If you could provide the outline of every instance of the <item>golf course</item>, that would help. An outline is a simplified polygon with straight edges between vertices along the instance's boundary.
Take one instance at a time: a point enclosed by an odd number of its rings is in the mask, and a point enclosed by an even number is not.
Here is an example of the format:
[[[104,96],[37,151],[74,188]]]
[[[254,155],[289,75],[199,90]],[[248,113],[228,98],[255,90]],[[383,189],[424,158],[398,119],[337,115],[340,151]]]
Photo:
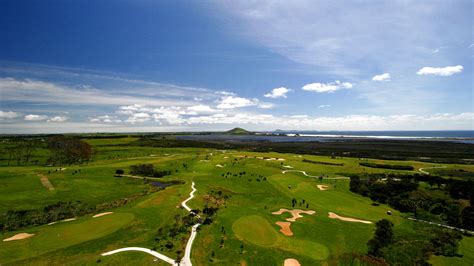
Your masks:
[[[368,256],[368,243],[374,236],[377,222],[384,219],[393,225],[394,246],[402,241],[413,243],[429,242],[427,230],[453,230],[407,218],[428,219],[421,209],[415,214],[411,211],[401,211],[390,204],[352,191],[354,176],[365,177],[379,175],[387,176],[393,180],[378,179],[379,184],[399,182],[398,175],[415,175],[426,178],[440,171],[452,173],[462,169],[463,176],[449,177],[456,180],[467,180],[466,173],[474,173],[474,165],[425,162],[412,160],[401,161],[350,157],[195,147],[160,147],[137,145],[138,136],[107,138],[82,136],[81,141],[91,146],[93,153],[87,162],[56,165],[48,161],[50,151],[45,148],[37,148],[31,156],[34,163],[16,164],[7,160],[5,151],[0,164],[0,208],[2,228],[0,247],[0,265],[171,265],[254,265],[385,265],[394,261],[405,262],[416,256],[417,249],[396,251],[390,247],[385,247],[385,257]],[[434,265],[472,265],[474,261],[474,238],[466,229],[456,246],[455,256],[430,253],[425,260]],[[443,184],[437,188],[428,182],[416,181],[419,190],[443,196]],[[370,165],[405,166],[402,170],[360,165],[362,161]],[[3,150],[11,148],[12,142],[3,141]],[[153,174],[143,174],[148,167],[153,167]],[[470,205],[468,200],[458,199],[465,206]],[[444,224],[442,219],[435,223]]]

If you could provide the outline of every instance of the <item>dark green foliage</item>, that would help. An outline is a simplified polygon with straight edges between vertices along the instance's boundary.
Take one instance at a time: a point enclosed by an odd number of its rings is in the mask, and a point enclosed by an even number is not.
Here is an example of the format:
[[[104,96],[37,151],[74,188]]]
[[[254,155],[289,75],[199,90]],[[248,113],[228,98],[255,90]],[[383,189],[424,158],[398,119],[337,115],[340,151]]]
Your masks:
[[[172,174],[171,173],[171,171],[157,171],[155,170],[153,165],[151,164],[139,164],[137,165],[133,165],[132,164],[130,173],[133,175],[149,177],[161,177]]]
[[[373,256],[380,257],[383,255],[381,249],[390,245],[393,241],[393,223],[388,220],[384,219],[376,222],[376,229],[374,237],[367,243],[368,247],[368,254]]]
[[[79,139],[59,136],[49,138],[47,142],[47,146],[51,153],[51,157],[48,159],[48,163],[54,165],[58,165],[82,163],[89,161],[92,155],[92,147],[87,143]]]
[[[2,216],[1,226],[3,231],[13,231],[25,227],[35,225],[39,225],[74,217],[80,216],[91,212],[95,210],[95,206],[90,205],[79,201],[73,202],[59,202],[55,204],[47,206],[40,210],[31,210],[9,211]]]
[[[462,236],[459,232],[450,230],[443,230],[438,233],[435,237],[430,240],[432,247],[432,252],[437,255],[450,256],[454,256],[457,254],[458,246],[458,241],[462,240]]]
[[[474,230],[474,206],[468,206],[464,208],[461,214],[462,226],[467,229],[470,230]]]
[[[301,160],[304,162],[315,164],[327,165],[338,166],[342,166],[345,164],[341,163],[332,163],[328,162],[316,161],[305,159]]]
[[[119,176],[124,174],[125,173],[123,169],[118,169],[115,171],[115,175],[119,175]]]
[[[381,164],[365,162],[360,162],[359,165],[368,167],[377,168],[389,169],[396,170],[414,170],[414,166],[399,165],[385,164]]]

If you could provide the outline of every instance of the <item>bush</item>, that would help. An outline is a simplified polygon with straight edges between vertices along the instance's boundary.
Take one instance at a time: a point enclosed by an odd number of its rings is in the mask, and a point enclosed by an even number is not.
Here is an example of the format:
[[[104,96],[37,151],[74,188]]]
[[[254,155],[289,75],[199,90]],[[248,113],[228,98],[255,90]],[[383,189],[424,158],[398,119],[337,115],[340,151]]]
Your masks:
[[[403,165],[397,165],[381,164],[365,162],[362,162],[358,165],[374,168],[379,168],[397,170],[414,170],[414,168],[413,166]]]

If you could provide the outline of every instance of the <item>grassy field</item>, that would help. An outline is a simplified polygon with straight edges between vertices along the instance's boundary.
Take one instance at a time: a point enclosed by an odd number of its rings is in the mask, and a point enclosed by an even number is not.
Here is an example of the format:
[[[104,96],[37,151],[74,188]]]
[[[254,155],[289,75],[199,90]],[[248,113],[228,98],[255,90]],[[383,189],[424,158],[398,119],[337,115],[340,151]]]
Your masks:
[[[191,181],[195,182],[197,191],[194,198],[188,204],[191,208],[202,210],[215,199],[214,195],[226,195],[212,224],[201,226],[193,246],[192,260],[195,265],[282,265],[285,258],[295,258],[303,265],[326,265],[349,253],[366,253],[368,240],[372,238],[375,227],[373,223],[381,219],[389,219],[395,226],[395,235],[414,235],[415,222],[406,219],[403,214],[386,205],[373,206],[371,200],[349,191],[349,179],[329,179],[356,173],[415,173],[420,168],[443,165],[413,161],[366,160],[371,163],[414,166],[414,171],[383,169],[359,166],[359,158],[332,158],[324,156],[228,151],[198,148],[162,148],[127,146],[135,138],[128,137],[115,139],[87,139],[96,151],[91,162],[82,165],[64,166],[65,170],[55,171],[58,167],[32,166],[0,166],[0,211],[40,209],[60,201],[80,201],[95,205],[128,197],[134,199],[126,204],[110,209],[114,214],[92,219],[92,214],[84,215],[73,221],[30,227],[0,234],[2,239],[24,232],[36,234],[28,239],[0,243],[0,264],[49,265],[53,264],[164,265],[145,253],[127,252],[105,257],[100,256],[103,252],[130,246],[151,248],[172,258],[177,258],[185,245],[189,232],[184,232],[174,239],[166,238],[166,232],[176,224],[179,218],[187,215],[185,210],[177,207],[191,192]],[[170,170],[172,175],[159,179],[163,181],[181,180],[185,182],[156,192],[146,193],[151,186],[142,180],[125,177],[114,177],[115,169],[123,169],[128,172],[131,165],[150,162],[159,170]],[[429,261],[435,265],[472,265],[474,261],[474,237],[463,237],[459,251],[463,257],[432,256]],[[315,215],[305,215],[291,224],[292,236],[283,235],[276,223],[290,217],[288,213],[280,215],[271,214],[281,208],[315,210]],[[374,222],[370,224],[348,222],[329,218],[328,212]],[[298,172],[281,173],[289,169],[301,170],[312,176],[325,175],[322,180],[305,176]],[[47,189],[41,182],[39,174],[46,176],[55,190]],[[474,165],[464,165],[460,169],[474,173]],[[303,159],[334,164],[317,164],[303,161]],[[320,191],[316,185],[328,185],[328,190]],[[452,170],[456,165],[444,165]],[[165,243],[171,243],[173,248],[166,247]],[[293,197],[297,203],[292,206]]]

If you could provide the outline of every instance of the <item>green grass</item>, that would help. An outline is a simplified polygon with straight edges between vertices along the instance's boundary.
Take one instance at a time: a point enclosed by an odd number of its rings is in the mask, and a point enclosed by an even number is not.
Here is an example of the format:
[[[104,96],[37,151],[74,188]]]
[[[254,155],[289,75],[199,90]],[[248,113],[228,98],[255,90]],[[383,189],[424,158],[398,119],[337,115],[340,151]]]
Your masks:
[[[76,221],[64,222],[48,226],[48,225],[37,228],[26,230],[30,233],[35,233],[33,237],[27,239],[7,242],[0,242],[0,257],[2,262],[6,263],[43,254],[47,252],[77,244],[83,242],[99,238],[114,232],[132,221],[135,215],[128,213],[115,213],[105,216],[96,218],[86,217]],[[6,238],[20,232],[13,232],[1,236]]]
[[[251,215],[249,216],[245,216],[240,218],[233,223],[232,228],[237,237],[245,240],[253,244],[261,246],[273,246],[278,239],[278,233],[274,230],[272,225],[266,220],[262,217],[257,215]]]
[[[372,200],[350,192],[348,180],[320,180],[308,177],[296,172],[282,173],[282,165],[290,165],[296,170],[303,170],[312,175],[325,175],[333,177],[354,173],[415,173],[407,171],[361,167],[357,158],[332,158],[325,156],[230,151],[196,148],[162,148],[125,146],[135,138],[120,138],[116,139],[86,139],[96,150],[93,160],[88,165],[66,166],[66,171],[54,172],[55,168],[40,166],[0,166],[0,212],[11,210],[36,209],[61,201],[79,201],[98,204],[140,193],[150,187],[141,180],[113,177],[116,168],[128,171],[130,166],[139,163],[151,163],[159,170],[172,170],[172,176],[163,177],[163,181],[180,180],[187,182],[140,198],[113,210],[114,214],[94,219],[88,215],[72,222],[32,227],[2,235],[3,239],[20,232],[32,232],[37,234],[30,239],[0,243],[0,264],[48,265],[53,264],[96,264],[99,259],[104,265],[138,265],[155,264],[151,255],[129,252],[101,258],[100,253],[118,248],[132,246],[152,248],[172,258],[176,257],[176,251],[184,246],[188,233],[171,240],[175,248],[167,249],[162,242],[156,241],[158,229],[163,228],[164,232],[175,224],[174,216],[187,214],[184,210],[176,207],[189,195],[191,181],[195,181],[197,190],[195,198],[187,204],[192,208],[202,209],[209,203],[204,196],[213,191],[221,191],[230,196],[225,205],[220,208],[214,222],[210,225],[202,225],[193,246],[192,259],[196,265],[230,265],[244,262],[250,265],[281,265],[286,258],[297,258],[302,265],[324,265],[344,254],[353,252],[366,253],[366,242],[373,236],[374,225],[346,222],[328,218],[328,212],[375,222],[384,218],[393,221],[397,234],[411,236],[414,231],[414,223],[405,219],[403,215],[386,205],[372,206]],[[284,220],[289,214],[275,215],[270,213],[281,208],[292,209],[291,203],[292,197],[298,201],[296,208],[316,211],[315,215],[306,215],[290,225],[294,235],[290,237],[281,234],[275,222]],[[432,257],[431,262],[436,265],[472,265],[474,245],[473,238],[463,238],[459,252],[465,256],[452,258]],[[396,161],[368,160],[373,163],[411,165],[415,168],[444,165],[410,161]],[[56,190],[48,191],[40,183],[38,173],[46,174]],[[302,159],[339,164],[344,166],[307,163]],[[279,157],[286,161],[266,161],[255,157]],[[319,191],[317,184],[329,185],[329,191]],[[466,171],[474,171],[474,165],[465,165],[461,167]],[[226,178],[221,175],[228,172],[238,175]],[[310,206],[298,205],[303,199]],[[387,210],[394,212],[391,216],[386,215]],[[239,172],[246,172],[245,176],[239,177]],[[81,173],[73,175],[74,171],[79,169]],[[259,177],[264,175],[266,182]]]

